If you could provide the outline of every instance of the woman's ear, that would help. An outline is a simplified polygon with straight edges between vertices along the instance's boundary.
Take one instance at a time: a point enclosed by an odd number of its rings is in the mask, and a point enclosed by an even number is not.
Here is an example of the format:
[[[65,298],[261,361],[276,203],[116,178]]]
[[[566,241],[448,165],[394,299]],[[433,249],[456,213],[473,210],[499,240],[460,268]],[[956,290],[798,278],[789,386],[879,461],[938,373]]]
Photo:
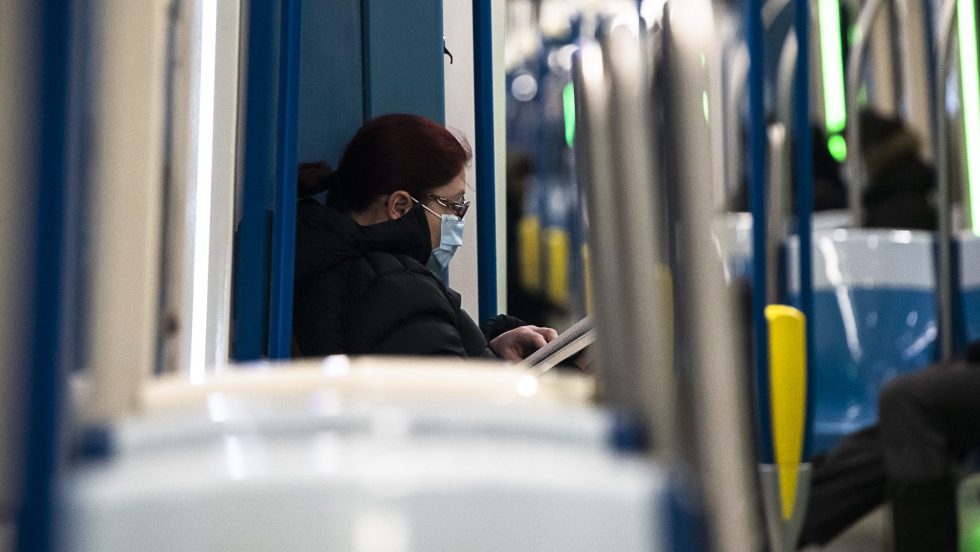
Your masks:
[[[389,195],[386,206],[387,216],[392,220],[399,219],[410,211],[414,203],[409,193],[402,190],[398,190]]]

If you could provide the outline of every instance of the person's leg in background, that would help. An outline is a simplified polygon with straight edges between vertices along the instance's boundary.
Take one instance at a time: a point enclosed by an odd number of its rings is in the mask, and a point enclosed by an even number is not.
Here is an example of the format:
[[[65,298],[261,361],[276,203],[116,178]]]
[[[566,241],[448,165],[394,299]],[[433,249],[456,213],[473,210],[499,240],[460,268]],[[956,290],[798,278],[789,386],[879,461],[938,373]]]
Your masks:
[[[955,552],[957,547],[956,475],[953,470],[955,463],[965,450],[980,445],[980,368],[961,363],[948,366],[939,366],[897,378],[885,387],[879,398],[879,430],[885,470],[888,480],[887,493],[891,503],[896,552],[916,551]]]
[[[813,473],[807,511],[798,546],[802,548],[811,545],[824,545],[832,540],[853,524],[884,502],[886,480],[883,455],[877,426],[872,426],[847,437],[827,452],[819,455],[813,459]]]

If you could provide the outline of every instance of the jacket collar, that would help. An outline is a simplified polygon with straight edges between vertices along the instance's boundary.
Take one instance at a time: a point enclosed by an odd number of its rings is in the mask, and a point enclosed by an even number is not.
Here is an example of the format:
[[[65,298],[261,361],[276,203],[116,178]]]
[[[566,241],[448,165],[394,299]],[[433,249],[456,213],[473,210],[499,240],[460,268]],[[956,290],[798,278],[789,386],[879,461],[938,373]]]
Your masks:
[[[362,227],[348,216],[331,207],[323,205],[311,198],[300,202],[298,206],[297,251],[298,276],[307,269],[328,268],[373,251],[406,255],[425,265],[431,254],[431,237],[424,210],[417,204],[404,216],[398,219]]]

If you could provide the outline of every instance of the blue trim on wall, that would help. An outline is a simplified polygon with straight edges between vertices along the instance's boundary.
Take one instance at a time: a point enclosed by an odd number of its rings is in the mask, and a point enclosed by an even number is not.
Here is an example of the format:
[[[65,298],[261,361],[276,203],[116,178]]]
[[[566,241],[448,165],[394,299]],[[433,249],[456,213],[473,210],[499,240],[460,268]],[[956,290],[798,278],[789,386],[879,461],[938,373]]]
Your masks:
[[[238,362],[260,359],[266,352],[269,264],[269,214],[268,203],[269,183],[275,179],[274,146],[270,141],[275,135],[276,96],[278,83],[276,54],[279,48],[276,40],[277,0],[253,0],[249,2],[245,100],[244,158],[241,183],[241,217],[235,239],[234,261],[232,358]]]
[[[749,92],[749,197],[753,223],[752,240],[753,262],[752,303],[752,320],[754,343],[756,406],[761,463],[771,463],[773,459],[769,389],[768,354],[768,326],[765,320],[767,263],[766,252],[766,150],[767,144],[764,97],[765,59],[761,18],[761,0],[748,0],[746,12],[746,37],[750,61],[748,78]]]
[[[291,351],[296,219],[297,177],[297,134],[299,87],[299,56],[301,25],[301,0],[282,0],[280,42],[279,105],[276,160],[275,205],[273,220],[268,357],[273,358],[289,358]]]
[[[28,31],[40,53],[39,93],[36,114],[39,125],[35,162],[36,166],[34,280],[31,308],[30,361],[26,379],[27,402],[23,486],[23,501],[18,515],[17,550],[21,552],[47,552],[53,548],[55,483],[57,475],[64,367],[63,330],[65,267],[64,263],[67,210],[72,207],[66,201],[71,184],[67,175],[71,31],[71,6],[57,0],[41,0],[36,5],[37,25]]]
[[[797,204],[797,231],[799,238],[800,294],[800,309],[806,317],[806,356],[807,368],[806,409],[803,460],[809,460],[814,413],[813,380],[814,352],[814,310],[812,270],[812,224],[813,198],[813,149],[809,113],[809,36],[810,22],[808,3],[797,0],[795,4],[795,27],[798,45],[794,88],[794,100],[795,172]]]
[[[497,314],[497,274],[494,137],[493,94],[492,11],[492,0],[473,0],[473,11],[475,114],[476,135],[475,140],[477,183],[476,190],[478,221],[478,256],[479,320],[482,321]]]

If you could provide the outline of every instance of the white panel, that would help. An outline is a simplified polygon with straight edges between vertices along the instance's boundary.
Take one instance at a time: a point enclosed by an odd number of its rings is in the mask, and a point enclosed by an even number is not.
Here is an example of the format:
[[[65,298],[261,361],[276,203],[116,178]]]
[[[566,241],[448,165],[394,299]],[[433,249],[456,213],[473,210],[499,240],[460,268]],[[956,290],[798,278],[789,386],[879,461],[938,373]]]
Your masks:
[[[89,230],[91,258],[88,335],[89,353],[85,365],[93,368],[93,396],[88,414],[102,419],[135,406],[140,383],[154,365],[158,331],[163,155],[166,40],[168,0],[134,3],[128,0],[97,0],[92,13],[105,15],[94,23],[97,27],[94,55],[101,70],[92,86],[92,97],[98,99],[93,118],[94,157],[91,161],[92,226]]]
[[[238,80],[240,4],[232,1],[204,0],[180,0],[173,49],[176,60],[169,87],[172,94],[170,180],[165,184],[170,202],[166,216],[165,255],[167,269],[165,311],[170,328],[165,338],[163,361],[165,371],[179,371],[194,380],[202,380],[215,363],[224,363],[227,356],[230,313],[230,289],[234,191],[237,167]]]
[[[205,362],[209,365],[221,365],[228,360],[230,335],[233,232],[238,161],[239,70],[241,5],[237,0],[218,2],[217,16],[215,97],[221,99],[214,105],[213,158],[210,239],[207,293],[206,347]]]
[[[448,56],[444,56],[445,84],[445,112],[446,126],[453,131],[464,134],[471,146],[475,148],[474,71],[472,12],[472,2],[465,2],[448,0],[443,2],[445,44],[454,57],[451,65]],[[466,217],[464,243],[453,259],[450,270],[450,286],[461,293],[463,309],[476,319],[478,315],[478,277],[477,232],[476,167],[480,160],[476,159],[474,149],[474,161],[466,168],[467,198],[473,203]]]
[[[0,3],[0,129],[0,217],[0,334],[0,467],[0,551],[11,550],[15,505],[13,484],[19,481],[19,462],[21,452],[22,379],[27,352],[23,345],[27,336],[24,321],[25,298],[29,298],[33,243],[30,213],[34,211],[31,190],[26,184],[35,180],[28,148],[35,142],[34,127],[28,119],[31,103],[28,99],[36,96],[33,84],[35,61],[26,42],[31,0],[16,0]]]
[[[506,94],[504,52],[506,29],[506,3],[502,0],[493,0],[492,5],[492,26],[493,48],[492,58],[493,72],[494,145],[495,181],[495,191],[497,267],[496,281],[497,287],[497,312],[505,312],[507,303],[507,294],[506,281],[508,254],[506,250],[507,237],[506,212]]]
[[[326,550],[613,550],[617,551],[664,550],[664,472],[646,458],[611,449],[607,444],[615,417],[586,403],[591,383],[577,376],[534,377],[493,363],[420,360],[333,357],[325,363],[273,364],[274,370],[227,370],[219,380],[196,386],[170,379],[149,385],[146,411],[115,424],[119,447],[112,462],[96,463],[74,471],[66,489],[66,544],[79,551],[151,550],[160,552],[204,550],[301,551]]]
[[[837,230],[813,232],[813,285],[815,290],[826,290],[841,286],[860,288],[901,289],[932,291],[935,285],[933,242],[930,232],[897,230]],[[788,240],[789,254],[790,293],[798,293],[799,288],[798,247],[798,238],[794,236]]]

